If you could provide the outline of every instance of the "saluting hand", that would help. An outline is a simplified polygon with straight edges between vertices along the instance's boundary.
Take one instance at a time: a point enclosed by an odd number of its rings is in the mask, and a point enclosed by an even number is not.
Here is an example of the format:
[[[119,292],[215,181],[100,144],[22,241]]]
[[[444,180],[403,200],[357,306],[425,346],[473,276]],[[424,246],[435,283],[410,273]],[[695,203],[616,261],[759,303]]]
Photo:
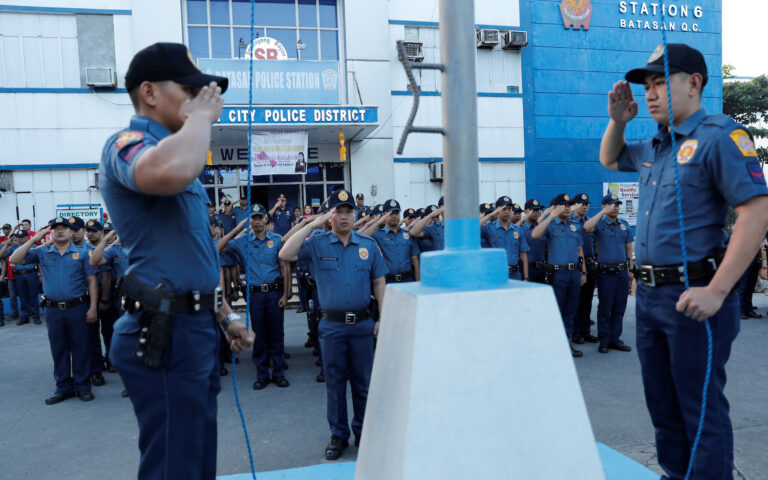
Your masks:
[[[117,233],[116,230],[111,230],[105,237],[106,243],[110,243],[117,237]]]
[[[552,213],[553,217],[558,217],[566,210],[567,206],[565,205],[558,205],[553,208]]]
[[[310,225],[314,228],[320,228],[324,225],[327,220],[329,220],[335,211],[335,207],[329,211],[323,214],[318,216],[312,221]]]
[[[46,233],[50,230],[50,226],[46,225],[38,230],[32,238],[33,243],[36,243],[42,239]]]
[[[614,84],[613,89],[609,92],[608,113],[612,120],[621,123],[626,123],[632,120],[638,114],[638,105],[634,100],[632,92],[628,82],[622,81]]]
[[[250,219],[247,217],[241,221],[237,226],[237,228],[238,230],[244,228],[249,221]]]
[[[202,115],[213,124],[219,120],[223,105],[223,99],[221,96],[221,88],[215,82],[211,82],[209,85],[202,88],[195,98],[186,100],[182,105],[180,111],[182,117],[185,121],[189,117],[196,114]]]

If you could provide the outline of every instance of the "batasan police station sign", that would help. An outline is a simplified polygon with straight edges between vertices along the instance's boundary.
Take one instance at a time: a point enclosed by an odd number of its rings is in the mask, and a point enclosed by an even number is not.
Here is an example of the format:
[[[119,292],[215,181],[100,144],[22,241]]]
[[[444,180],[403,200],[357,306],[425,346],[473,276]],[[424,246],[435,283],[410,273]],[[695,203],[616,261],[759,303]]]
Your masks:
[[[702,26],[704,11],[702,5],[680,3],[674,4],[662,4],[661,0],[648,2],[627,0],[620,0],[618,4],[618,27],[622,29],[662,30],[685,32],[703,32]],[[594,12],[594,8],[590,0],[561,0],[559,7],[565,29],[588,30]],[[598,4],[597,10],[611,8],[604,4]],[[662,12],[665,17],[665,22],[661,23]]]

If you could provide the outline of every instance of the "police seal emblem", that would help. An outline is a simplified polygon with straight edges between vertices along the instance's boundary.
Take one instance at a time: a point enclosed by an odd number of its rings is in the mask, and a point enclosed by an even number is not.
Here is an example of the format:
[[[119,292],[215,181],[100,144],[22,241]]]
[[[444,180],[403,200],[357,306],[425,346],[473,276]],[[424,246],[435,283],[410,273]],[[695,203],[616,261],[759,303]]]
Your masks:
[[[622,224],[620,224],[620,229],[624,231],[626,230],[626,225]]]
[[[577,230],[575,225],[570,225],[570,227],[571,231],[576,232],[576,230]]]
[[[694,139],[684,141],[678,152],[677,159],[677,164],[687,164],[693,157],[698,146],[698,141]]]
[[[369,253],[367,248],[365,247],[360,247],[359,250],[359,255],[360,259],[365,260],[367,260],[369,257]]]
[[[273,248],[274,244],[275,243],[271,240],[270,239],[267,243],[267,247],[269,248]]]
[[[72,218],[69,218],[69,222],[70,224],[74,224],[76,221],[74,217],[70,217]]]
[[[79,253],[76,252],[72,254],[74,255],[72,256],[73,260],[76,260],[80,258],[80,257]]]
[[[344,201],[348,200],[349,197],[346,191],[342,190],[341,190],[338,195],[339,200]]]
[[[742,129],[737,129],[730,133],[729,136],[739,149],[743,156],[748,157],[757,157],[757,152],[754,144],[748,132]]]

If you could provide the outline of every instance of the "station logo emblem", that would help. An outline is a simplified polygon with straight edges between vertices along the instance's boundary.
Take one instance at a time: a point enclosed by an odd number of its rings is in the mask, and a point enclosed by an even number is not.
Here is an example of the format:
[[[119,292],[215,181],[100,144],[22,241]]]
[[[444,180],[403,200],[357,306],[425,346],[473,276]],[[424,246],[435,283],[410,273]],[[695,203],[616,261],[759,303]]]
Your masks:
[[[684,141],[678,152],[677,157],[677,164],[687,164],[693,157],[698,146],[698,141],[694,139]]]
[[[517,238],[518,240],[519,236],[518,232],[514,232],[515,233],[513,235],[516,240]]]
[[[589,29],[593,8],[590,0],[561,0],[559,7],[562,17],[565,29],[572,28],[576,30],[582,29],[587,30]]]
[[[256,60],[288,60],[288,56],[287,51],[280,41],[271,37],[261,37],[256,39],[246,48],[245,55],[245,59],[251,59],[251,52],[253,52],[253,58]]]
[[[407,240],[410,238],[409,233],[403,233],[403,237],[406,241]]]
[[[624,231],[626,230],[626,225],[622,224],[620,224],[620,229]]]
[[[570,228],[573,232],[577,232],[575,231],[577,230],[575,225],[570,225]]]
[[[359,250],[359,255],[360,259],[365,260],[367,260],[369,257],[369,253],[367,248],[365,247],[360,247]]]
[[[566,201],[570,201],[570,197],[566,194],[564,196],[563,194],[563,199]]]
[[[74,255],[72,256],[73,260],[78,260],[80,257],[79,253],[76,252],[72,254]]]
[[[742,129],[738,129],[731,132],[729,136],[736,145],[741,152],[745,157],[757,157],[757,152],[754,144],[748,132]]]
[[[76,221],[74,217],[70,217],[69,219],[69,223],[72,224],[74,224]]]
[[[267,243],[267,247],[269,248],[273,248],[274,244],[275,243],[271,240],[270,239]]]
[[[346,191],[342,190],[341,189],[338,196],[339,200],[344,201],[348,200],[349,197]]]

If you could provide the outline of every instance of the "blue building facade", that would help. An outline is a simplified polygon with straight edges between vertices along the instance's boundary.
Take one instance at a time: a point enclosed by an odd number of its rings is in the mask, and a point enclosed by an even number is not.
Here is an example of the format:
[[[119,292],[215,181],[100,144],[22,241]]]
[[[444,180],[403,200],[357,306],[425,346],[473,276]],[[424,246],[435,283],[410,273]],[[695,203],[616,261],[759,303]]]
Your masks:
[[[608,182],[637,182],[637,174],[612,172],[599,164],[599,147],[603,131],[608,122],[607,95],[614,83],[624,79],[625,71],[645,65],[653,50],[662,42],[661,1],[574,1],[520,0],[521,27],[529,32],[529,48],[523,50],[526,194],[546,202],[559,193],[585,192],[593,199],[592,214],[599,209],[598,198],[604,194],[604,184]],[[666,17],[668,42],[689,44],[704,53],[710,79],[703,92],[703,107],[710,113],[722,112],[721,29],[721,0],[684,0],[668,2]],[[627,141],[643,139],[653,135],[657,128],[645,104],[643,87],[635,84],[633,90],[640,112],[627,129]],[[582,13],[591,8],[591,18],[588,29],[565,28],[561,5],[580,5]]]

